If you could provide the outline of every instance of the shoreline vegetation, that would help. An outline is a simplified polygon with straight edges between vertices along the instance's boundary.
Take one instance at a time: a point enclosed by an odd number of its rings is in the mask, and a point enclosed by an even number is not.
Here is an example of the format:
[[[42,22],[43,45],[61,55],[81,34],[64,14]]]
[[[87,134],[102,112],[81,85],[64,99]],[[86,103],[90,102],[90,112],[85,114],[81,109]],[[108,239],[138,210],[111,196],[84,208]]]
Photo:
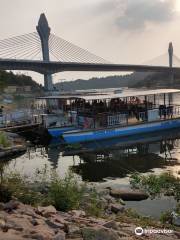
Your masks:
[[[10,72],[2,70],[0,70],[0,92],[3,93],[6,87],[11,86],[30,86],[32,87],[32,91],[35,92],[42,91],[43,89],[42,85],[38,84],[37,82],[33,80],[31,76],[27,76],[23,74],[14,74],[11,70]]]
[[[0,131],[0,158],[2,161],[7,158],[14,155],[24,153],[26,150],[26,144],[23,138],[22,138],[18,135],[17,134],[8,132],[8,133]]]
[[[105,77],[101,77],[97,78],[96,77],[86,80],[82,79],[78,79],[73,81],[64,81],[60,83],[56,83],[55,85],[57,89],[67,91],[96,89],[113,88],[136,88],[140,89],[141,88],[153,89],[164,88],[172,88],[172,86],[169,80],[169,76],[170,77],[168,73],[155,73],[139,72],[135,72],[135,73],[124,75],[113,75]],[[179,89],[180,87],[180,75],[178,74],[174,74],[174,78],[173,87]]]
[[[167,173],[156,176],[152,174],[147,176],[141,175],[137,173],[130,176],[130,180],[133,194],[138,193],[153,198],[168,194],[169,196],[173,196],[177,201],[177,206],[172,213],[163,213],[159,221],[155,220],[150,217],[140,215],[132,209],[127,209],[123,200],[124,192],[120,189],[95,189],[94,185],[87,183],[81,183],[77,177],[70,171],[63,179],[59,177],[55,171],[49,171],[46,165],[42,170],[38,169],[33,177],[24,176],[16,172],[9,172],[5,171],[1,174],[0,189],[0,227],[2,231],[1,239],[40,239],[45,240],[52,239],[56,240],[60,239],[97,240],[95,239],[113,240],[126,238],[131,239],[137,239],[134,232],[135,228],[140,226],[147,229],[169,229],[174,231],[173,233],[164,235],[156,234],[149,236],[141,236],[141,238],[158,239],[163,236],[163,239],[178,239],[180,236],[179,218],[180,214],[179,193],[179,179]]]

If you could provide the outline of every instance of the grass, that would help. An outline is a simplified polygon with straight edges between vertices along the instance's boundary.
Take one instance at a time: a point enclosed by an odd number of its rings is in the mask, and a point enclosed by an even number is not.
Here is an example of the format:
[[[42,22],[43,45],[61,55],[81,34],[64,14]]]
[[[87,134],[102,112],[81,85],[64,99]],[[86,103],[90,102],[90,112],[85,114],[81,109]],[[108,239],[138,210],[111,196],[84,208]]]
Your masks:
[[[56,208],[57,210],[66,211],[73,209],[79,208],[80,207],[80,203],[82,199],[83,194],[85,190],[85,185],[81,184],[80,185],[74,175],[70,172],[64,177],[66,178],[62,179],[55,173],[54,174],[51,180],[49,187],[48,197]]]
[[[1,176],[0,189],[0,201],[7,202],[13,197],[17,198],[21,202],[35,206],[39,205],[40,206],[54,205],[58,211],[67,211],[77,209],[85,210],[88,216],[104,217],[104,207],[99,195],[94,188],[90,188],[85,184],[79,182],[77,178],[72,172],[68,172],[64,178],[60,178],[55,171],[49,171],[46,165],[43,169],[37,170],[35,176],[31,179],[18,173],[5,173]],[[159,176],[150,175],[148,176],[142,176],[137,174],[132,176],[131,177],[131,183],[133,187],[145,189],[147,192],[151,193],[153,197],[158,196],[163,192],[164,194],[168,189],[174,190],[174,197],[178,198],[178,189],[177,184],[179,184],[179,180],[169,174],[163,174]],[[116,220],[124,222],[128,222],[138,224],[143,227],[149,226],[153,226],[157,227],[157,221],[156,221],[149,217],[145,217],[140,215],[135,211],[131,209],[126,209],[124,213],[116,216]],[[170,214],[169,212],[162,214],[159,225],[160,226],[171,223]],[[180,214],[180,203],[177,206],[176,212]]]
[[[141,189],[145,191],[150,195],[152,199],[156,197],[159,197],[163,195],[173,196],[175,200],[180,201],[180,180],[170,173],[163,173],[159,175],[152,174],[145,176],[138,173],[135,173],[130,176],[130,183],[134,189],[135,188]]]
[[[104,208],[102,201],[101,201],[99,196],[95,189],[93,188],[89,190],[88,196],[87,198],[83,196],[81,200],[81,205],[84,211],[85,210],[87,214],[87,215],[99,217],[101,217],[103,216]]]
[[[178,203],[176,207],[176,213],[180,215],[180,203]]]
[[[41,205],[42,206],[53,205],[57,210],[62,211],[67,211],[75,209],[81,209],[86,211],[90,215],[96,216],[100,216],[102,208],[97,194],[96,194],[95,190],[90,191],[86,184],[81,184],[72,172],[68,172],[66,176],[63,179],[58,176],[56,172],[49,172],[46,165],[45,168],[41,170],[37,170],[35,175],[33,179],[31,179],[18,173],[14,173],[12,172],[8,173],[4,173],[1,177],[0,188],[0,202],[7,202],[13,197],[25,204],[29,204],[35,206]]]
[[[168,212],[162,213],[160,220],[161,221],[156,220],[149,216],[143,216],[139,214],[136,210],[129,208],[130,209],[126,209],[126,211],[120,215],[119,214],[116,218],[116,220],[122,223],[132,224],[132,223],[137,226],[141,226],[143,228],[148,228],[153,227],[151,228],[161,229],[165,228],[167,229],[171,229],[175,231],[179,231],[180,228],[176,226],[172,225],[172,220],[170,217],[170,212]]]
[[[132,223],[137,226],[141,226],[143,228],[151,227],[162,228],[162,223],[161,223],[149,216],[144,216],[140,215],[137,211],[131,208],[127,208],[122,214],[117,216],[116,219],[118,221],[124,223],[128,223],[132,224]]]
[[[4,132],[0,131],[0,146],[1,144],[4,148],[9,147],[11,146],[11,142],[9,140],[7,136]]]
[[[135,188],[143,190],[147,192],[151,197],[153,199],[157,197],[161,197],[162,195],[171,196],[177,201],[177,206],[175,210],[176,214],[180,214],[180,202],[179,204],[180,198],[180,180],[170,173],[169,172],[167,173],[163,173],[159,175],[152,174],[145,176],[138,173],[135,173],[130,176],[130,182],[133,188]],[[160,221],[162,224],[166,224],[166,226],[171,225],[172,223],[172,211],[167,211],[162,213],[160,217]],[[142,220],[142,224],[145,221],[140,216],[136,218]]]
[[[163,212],[160,217],[160,221],[164,224],[168,224],[166,223],[171,224],[172,224],[172,218],[171,211],[165,211],[167,212]]]
[[[23,203],[28,204],[34,205],[38,204],[42,202],[42,196],[39,191],[35,191],[29,187],[29,182],[27,177],[25,176],[21,176],[21,174],[19,173],[14,173],[12,172],[2,177],[1,180],[0,187],[0,191],[2,191],[1,197],[1,201],[4,200],[4,202],[9,201],[12,196],[16,198]],[[3,193],[3,189],[7,191],[5,192],[9,194],[8,195]]]

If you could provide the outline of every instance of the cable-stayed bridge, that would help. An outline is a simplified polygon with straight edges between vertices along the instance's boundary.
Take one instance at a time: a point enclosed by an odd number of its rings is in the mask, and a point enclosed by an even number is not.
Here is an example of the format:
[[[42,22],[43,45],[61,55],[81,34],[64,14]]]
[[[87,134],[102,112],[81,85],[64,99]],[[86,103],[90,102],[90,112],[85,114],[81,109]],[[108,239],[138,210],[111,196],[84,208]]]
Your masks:
[[[51,33],[51,30],[44,14],[41,14],[38,24],[36,28],[37,32],[36,32],[14,37],[0,41],[0,70],[19,70],[34,71],[44,75],[44,84],[46,90],[53,90],[52,78],[52,74],[59,72],[66,71],[136,71],[165,71],[169,73],[173,76],[173,73],[180,72],[180,59],[173,54],[173,47],[171,42],[169,45],[168,54],[164,54],[145,64],[140,65],[126,64],[115,64],[93,54]],[[160,61],[163,64],[159,64]]]

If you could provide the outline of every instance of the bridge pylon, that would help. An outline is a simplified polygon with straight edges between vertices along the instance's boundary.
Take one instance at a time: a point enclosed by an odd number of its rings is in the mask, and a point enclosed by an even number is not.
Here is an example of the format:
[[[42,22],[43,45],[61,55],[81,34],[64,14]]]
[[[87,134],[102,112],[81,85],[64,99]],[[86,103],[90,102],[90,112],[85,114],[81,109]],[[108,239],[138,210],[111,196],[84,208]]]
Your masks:
[[[50,61],[49,50],[49,38],[51,30],[48,24],[47,18],[46,17],[44,13],[43,12],[40,16],[38,24],[36,28],[39,35],[41,41],[41,45],[42,51],[43,61],[47,61],[48,62]],[[46,91],[52,91],[53,89],[52,74],[50,73],[45,73],[44,76],[44,86]]]
[[[173,45],[171,41],[169,44],[168,52],[169,54],[169,60],[170,74],[170,83],[173,88],[174,79],[173,64]]]

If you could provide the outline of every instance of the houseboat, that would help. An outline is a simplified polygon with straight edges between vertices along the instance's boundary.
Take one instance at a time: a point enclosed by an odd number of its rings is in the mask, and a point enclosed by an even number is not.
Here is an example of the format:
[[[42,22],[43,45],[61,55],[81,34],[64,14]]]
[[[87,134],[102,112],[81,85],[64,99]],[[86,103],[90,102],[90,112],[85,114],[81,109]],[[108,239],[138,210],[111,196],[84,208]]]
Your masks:
[[[81,128],[63,133],[64,140],[68,143],[76,143],[87,142],[126,136],[131,136],[137,134],[147,133],[176,128],[180,127],[180,106],[176,105],[173,100],[177,100],[180,90],[168,89],[161,89],[157,90],[149,90],[130,93],[115,94],[107,95],[85,96],[80,99],[83,103],[82,109],[78,109],[77,116],[77,126]]]
[[[52,137],[58,137],[62,136],[66,143],[77,143],[95,141],[112,138],[152,132],[180,127],[180,107],[177,100],[180,90],[174,89],[159,89],[157,90],[130,91],[119,93],[109,93],[78,95],[71,95],[51,96],[40,98],[41,102],[39,107],[44,109],[46,113],[43,114],[44,123]]]

